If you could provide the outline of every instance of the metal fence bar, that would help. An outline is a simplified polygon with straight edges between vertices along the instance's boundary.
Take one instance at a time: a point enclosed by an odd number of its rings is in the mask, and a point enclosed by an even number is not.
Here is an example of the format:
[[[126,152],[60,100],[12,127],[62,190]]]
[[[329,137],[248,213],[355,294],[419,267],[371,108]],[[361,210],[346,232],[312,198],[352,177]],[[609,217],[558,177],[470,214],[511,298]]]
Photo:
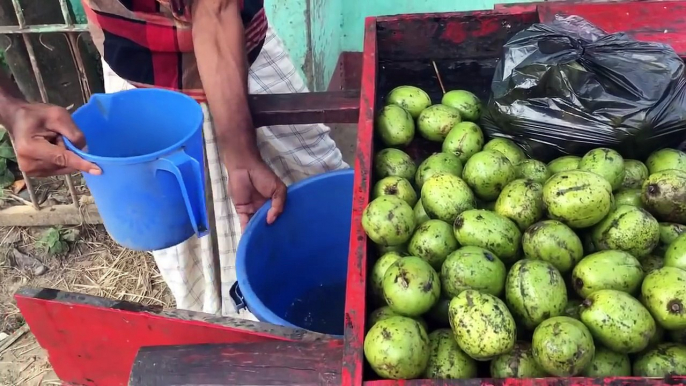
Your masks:
[[[25,184],[26,189],[27,189],[32,206],[37,210],[40,210],[40,206],[37,200],[34,189],[31,181],[27,175],[22,171],[21,171]],[[7,136],[10,140],[11,145],[14,147],[14,145],[11,136]]]
[[[28,36],[29,35],[22,35],[27,51],[41,96],[44,102],[47,102],[47,93],[46,93],[42,77],[38,68],[33,47]],[[28,191],[31,202],[35,209],[40,210],[40,205],[37,200],[31,181],[27,175],[22,170],[22,175],[26,184],[26,187]],[[19,0],[12,0],[12,4],[14,8],[18,23],[20,29],[25,27],[25,20]]]
[[[82,90],[82,96],[84,89],[84,81],[87,85],[85,70],[78,50],[78,41],[71,33],[67,34],[68,43],[72,56],[75,60],[76,65],[80,81],[80,86]],[[79,206],[79,202],[71,174],[70,176],[68,173],[65,177],[72,200],[73,205],[78,208]],[[69,26],[73,26],[73,23],[66,0],[59,0],[65,24]]]
[[[68,5],[67,4],[66,0],[59,0],[60,6],[64,20],[65,24],[70,27],[74,24],[71,18],[71,14],[70,14]]]
[[[17,26],[0,26],[0,34],[21,34],[24,42],[41,98],[44,103],[50,103],[43,78],[38,65],[34,48],[28,35],[38,33],[64,33],[67,39],[71,55],[78,73],[80,87],[82,92],[83,102],[87,102],[91,95],[91,90],[86,73],[84,64],[80,54],[78,39],[81,33],[88,31],[87,24],[75,24],[70,12],[67,0],[58,0],[65,24],[52,24],[27,26],[21,5],[19,0],[12,0],[18,24]],[[40,204],[37,200],[30,178],[23,172],[22,173],[31,202],[36,209],[40,210]],[[71,175],[64,175],[74,207],[79,208],[78,196]]]
[[[0,34],[24,34],[47,33],[75,33],[88,32],[88,24],[78,24],[71,26],[60,24],[44,24],[42,25],[36,25],[26,26],[22,29],[18,29],[17,26],[0,26]]]

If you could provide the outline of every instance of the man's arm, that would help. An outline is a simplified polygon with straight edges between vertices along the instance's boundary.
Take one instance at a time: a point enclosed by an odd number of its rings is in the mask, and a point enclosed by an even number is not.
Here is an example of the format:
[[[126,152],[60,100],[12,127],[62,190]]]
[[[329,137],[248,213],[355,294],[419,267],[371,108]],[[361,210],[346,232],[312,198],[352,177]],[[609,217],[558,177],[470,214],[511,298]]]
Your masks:
[[[256,135],[248,104],[248,67],[243,24],[240,15],[239,0],[194,0],[192,11],[194,49],[200,75],[212,115],[219,151],[229,174],[231,197],[242,227],[245,228],[250,218],[268,199],[272,199],[266,222],[272,224],[284,209],[286,197],[286,186],[261,158],[256,142]]]
[[[241,169],[251,162],[261,161],[255,138],[255,130],[248,104],[248,67],[243,24],[240,15],[240,5],[238,0],[195,0],[192,8],[194,49],[202,82],[209,103],[218,142],[227,169]]]

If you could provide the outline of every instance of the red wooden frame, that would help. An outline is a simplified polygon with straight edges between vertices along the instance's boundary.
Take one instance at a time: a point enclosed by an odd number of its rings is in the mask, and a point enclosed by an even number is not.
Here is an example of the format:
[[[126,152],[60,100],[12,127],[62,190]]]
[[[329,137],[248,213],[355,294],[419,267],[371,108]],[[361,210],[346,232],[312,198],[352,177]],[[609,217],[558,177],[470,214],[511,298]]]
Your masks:
[[[285,327],[239,319],[219,317],[204,313],[178,310],[164,311],[161,307],[145,306],[140,304],[48,289],[21,288],[15,296],[17,304],[41,347],[48,352],[50,362],[59,378],[66,384],[96,386],[124,386],[128,384],[130,372],[139,349],[146,346],[186,345],[214,343],[250,343],[279,341],[300,342],[328,341],[331,336]]]
[[[406,15],[386,17],[370,17],[365,20],[365,29],[357,152],[355,165],[356,171],[349,256],[342,380],[342,386],[367,385],[371,386],[508,385],[637,385],[686,384],[686,377],[674,377],[669,379],[613,378],[598,379],[590,378],[505,379],[501,380],[481,379],[442,381],[436,380],[415,380],[401,381],[365,379],[365,363],[363,349],[366,318],[366,275],[369,262],[368,242],[360,222],[362,213],[369,200],[372,174],[374,118],[380,93],[390,91],[377,89],[379,78],[379,61],[449,59],[480,60],[497,57],[498,51],[510,33],[508,29],[517,22],[524,25],[552,20],[556,13],[581,15],[608,32],[624,31],[640,40],[670,43],[681,56],[686,56],[686,1],[616,2],[605,4],[571,3],[560,2],[495,6],[495,11]]]
[[[376,24],[375,18],[366,18],[365,23],[365,38],[363,50],[360,102],[360,109],[358,129],[352,214],[346,290],[346,305],[342,379],[342,385],[361,385],[363,378],[363,350],[364,330],[366,315],[366,279],[367,257],[367,237],[361,226],[361,218],[364,207],[368,204],[372,173],[373,133],[375,111],[377,59]]]

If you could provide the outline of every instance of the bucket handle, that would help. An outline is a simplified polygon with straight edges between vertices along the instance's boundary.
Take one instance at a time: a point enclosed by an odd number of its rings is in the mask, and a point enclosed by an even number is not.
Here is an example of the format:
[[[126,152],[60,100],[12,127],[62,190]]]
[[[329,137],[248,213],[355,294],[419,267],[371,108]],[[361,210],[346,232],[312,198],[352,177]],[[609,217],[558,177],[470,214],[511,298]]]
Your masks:
[[[190,220],[197,237],[202,237],[208,234],[209,228],[206,209],[205,196],[204,174],[198,161],[191,157],[182,149],[158,159],[155,164],[156,169],[172,173],[178,181],[186,206]]]
[[[233,303],[234,307],[236,313],[238,313],[242,310],[247,309],[247,304],[238,284],[237,280],[230,288],[229,295]]]

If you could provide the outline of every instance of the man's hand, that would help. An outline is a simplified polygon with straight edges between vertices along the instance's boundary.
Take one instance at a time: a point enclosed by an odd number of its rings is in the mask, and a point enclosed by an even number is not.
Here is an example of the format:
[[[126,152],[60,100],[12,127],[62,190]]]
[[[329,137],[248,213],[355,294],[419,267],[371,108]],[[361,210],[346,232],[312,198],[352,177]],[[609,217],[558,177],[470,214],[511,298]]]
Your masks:
[[[101,174],[101,170],[95,165],[82,159],[72,152],[67,150],[62,140],[62,136],[66,137],[76,146],[82,148],[86,145],[84,136],[74,123],[66,110],[60,107],[51,105],[26,102],[17,87],[5,71],[0,68],[0,125],[5,126],[12,138],[20,169],[29,176],[47,176],[71,173],[78,170],[94,174]]]
[[[270,208],[267,215],[267,223],[271,225],[284,210],[287,189],[285,185],[268,166],[261,160],[253,162],[247,163],[244,168],[231,170],[228,171],[229,179],[233,202],[239,217],[242,229],[244,229],[252,216],[268,199],[272,200]]]
[[[84,136],[73,122],[69,113],[61,107],[45,104],[22,102],[7,106],[2,117],[2,121],[7,127],[12,137],[20,169],[28,175],[39,177],[73,173],[77,171],[81,171],[97,175],[101,174],[100,168],[66,149],[61,136],[68,138],[75,146],[82,148],[86,145]]]

